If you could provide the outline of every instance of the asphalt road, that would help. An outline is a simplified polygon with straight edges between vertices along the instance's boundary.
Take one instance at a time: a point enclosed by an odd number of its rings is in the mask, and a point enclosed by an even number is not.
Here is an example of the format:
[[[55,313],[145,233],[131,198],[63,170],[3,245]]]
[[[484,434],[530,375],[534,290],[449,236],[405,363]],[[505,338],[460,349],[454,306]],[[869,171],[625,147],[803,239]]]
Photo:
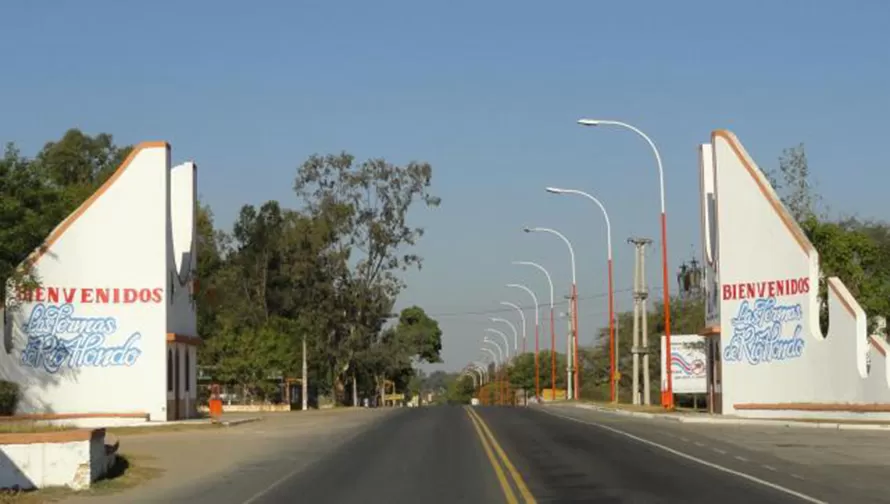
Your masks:
[[[287,503],[291,502],[336,503],[369,502],[393,504],[412,503],[586,502],[619,503],[782,503],[823,502],[794,496],[793,492],[807,493],[802,481],[787,485],[779,478],[762,478],[688,454],[648,440],[642,435],[627,433],[616,426],[562,418],[533,408],[484,407],[466,408],[454,406],[405,409],[391,415],[305,468],[287,473],[258,489],[249,499],[231,499],[241,504]],[[855,498],[843,502],[869,502]],[[479,416],[471,418],[470,408]]]

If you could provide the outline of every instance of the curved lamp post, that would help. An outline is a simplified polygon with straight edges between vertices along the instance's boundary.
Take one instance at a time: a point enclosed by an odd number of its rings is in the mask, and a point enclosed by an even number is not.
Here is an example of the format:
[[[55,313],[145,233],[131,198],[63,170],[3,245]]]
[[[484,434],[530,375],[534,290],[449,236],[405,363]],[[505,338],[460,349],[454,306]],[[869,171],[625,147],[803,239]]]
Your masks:
[[[499,333],[504,338],[505,346],[502,350],[498,342],[486,336],[483,338],[483,342],[495,346],[501,354],[500,379],[500,384],[498,388],[502,403],[504,403],[506,396],[506,388],[505,377],[506,367],[510,357],[509,352],[509,344],[506,335],[499,331],[491,329],[487,329],[487,331]]]
[[[506,360],[503,349],[498,342],[486,336],[483,338],[483,342],[491,345],[497,349],[499,360],[498,358],[497,365],[502,368],[506,364]]]
[[[487,352],[491,356],[495,366],[495,384],[497,384],[498,369],[500,366],[500,361],[497,354],[490,348],[482,346],[480,350]],[[500,347],[492,341],[485,338],[486,342],[493,344],[498,349],[498,353],[501,353]],[[498,385],[498,399],[502,401],[502,393]]]
[[[513,303],[505,301],[501,301],[500,304],[506,306],[511,307],[518,311],[520,315],[522,324],[522,339],[523,343],[522,348],[522,353],[526,353],[526,339],[527,335],[526,330],[526,318],[523,310],[517,305]]]
[[[531,289],[522,284],[507,284],[506,286],[510,288],[517,288],[526,291],[532,298],[535,309],[535,353],[534,357],[535,367],[535,386],[536,398],[540,398],[539,374],[538,365],[539,341],[539,305],[537,297]],[[525,318],[523,314],[523,331],[525,335]],[[525,346],[524,344],[523,350],[525,350]]]
[[[667,241],[665,199],[663,166],[660,154],[655,144],[647,135],[637,128],[624,122],[612,120],[580,119],[577,123],[584,126],[615,126],[631,130],[645,140],[653,151],[658,169],[660,194],[661,224],[663,295],[665,323],[665,344],[669,355],[671,347],[670,302],[668,276]],[[673,409],[673,396],[672,371],[671,366],[665,366],[666,374],[666,402],[663,406],[668,409]]]
[[[518,353],[518,332],[514,324],[504,318],[492,317],[489,321],[496,322],[501,322],[507,324],[513,332],[514,337],[513,356],[515,357]]]
[[[501,336],[506,346],[503,349],[504,353],[503,362],[505,365],[510,359],[509,340],[506,334],[499,330],[491,328],[487,328],[486,331]],[[494,340],[493,342],[497,344]],[[500,350],[500,346],[498,345],[498,346]],[[487,337],[484,339],[488,339]]]
[[[482,379],[483,385],[487,381],[487,377],[488,371],[484,364],[480,361],[474,361],[472,363],[476,370],[480,372]]]
[[[568,382],[568,388],[574,388],[574,393],[571,397],[577,400],[579,397],[579,376],[578,367],[579,363],[578,354],[578,322],[576,270],[575,254],[571,242],[560,232],[550,228],[540,227],[527,227],[523,230],[528,233],[535,232],[544,232],[555,235],[563,241],[568,248],[570,256],[572,276],[571,303],[572,317],[571,321],[572,325],[573,338],[572,347],[572,357],[570,361],[567,355],[567,362],[570,362],[569,367],[574,367],[575,371],[573,382]]]
[[[551,382],[552,400],[555,399],[556,372],[556,359],[555,354],[556,350],[555,335],[554,297],[554,290],[551,276],[545,268],[539,264],[529,261],[514,261],[513,264],[531,266],[536,268],[543,272],[547,278],[550,290],[550,317],[551,339]]]
[[[546,187],[547,191],[554,194],[571,194],[583,196],[594,202],[601,210],[605,219],[607,238],[607,255],[608,259],[607,263],[608,275],[608,305],[610,338],[609,342],[610,346],[610,397],[612,402],[617,402],[616,389],[616,381],[617,377],[616,360],[614,305],[613,266],[612,243],[611,227],[609,216],[603,204],[595,197],[588,193],[579,190],[550,187]]]
[[[467,376],[472,378],[474,390],[478,388],[478,380],[479,378],[475,371],[475,368],[472,372],[469,368],[465,368],[462,373],[461,376]]]

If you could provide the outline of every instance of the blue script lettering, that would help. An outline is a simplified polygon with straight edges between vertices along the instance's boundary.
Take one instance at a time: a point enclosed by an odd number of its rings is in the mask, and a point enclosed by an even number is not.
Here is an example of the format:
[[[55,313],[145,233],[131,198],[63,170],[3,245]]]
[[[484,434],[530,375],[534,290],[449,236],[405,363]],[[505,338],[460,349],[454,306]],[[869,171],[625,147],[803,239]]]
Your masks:
[[[50,373],[56,373],[63,367],[71,368],[121,366],[132,366],[143,352],[139,348],[141,337],[139,332],[132,334],[122,346],[106,346],[106,338],[117,330],[117,321],[111,317],[74,317],[74,307],[70,304],[64,304],[60,306],[37,304],[33,309],[24,329],[28,336],[28,340],[22,354],[21,363],[34,368],[42,368]]]
[[[730,341],[724,349],[724,361],[745,361],[750,364],[756,365],[764,362],[781,361],[800,357],[803,353],[806,343],[802,336],[802,326],[803,312],[800,304],[788,305],[779,305],[775,298],[759,298],[750,303],[748,300],[742,301],[737,314],[731,321],[733,333]],[[785,324],[794,324],[790,337],[782,337]]]

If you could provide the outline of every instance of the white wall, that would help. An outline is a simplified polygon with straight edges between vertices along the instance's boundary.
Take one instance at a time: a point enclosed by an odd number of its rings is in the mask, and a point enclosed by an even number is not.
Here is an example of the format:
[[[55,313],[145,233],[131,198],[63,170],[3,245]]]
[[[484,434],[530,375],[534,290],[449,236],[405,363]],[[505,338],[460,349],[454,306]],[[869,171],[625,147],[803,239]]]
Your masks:
[[[46,249],[33,255],[40,286],[28,299],[22,291],[11,290],[4,329],[8,350],[0,353],[0,378],[20,383],[22,390],[20,413],[149,413],[151,421],[167,419],[166,354],[168,332],[196,337],[196,310],[187,286],[195,267],[195,166],[190,162],[171,170],[169,146],[165,143],[140,144],[104,186],[58,227],[48,238]],[[180,289],[180,270],[187,279],[186,286]],[[66,357],[65,348],[74,349]],[[192,363],[196,356],[192,347]]]
[[[188,162],[174,167],[171,171],[170,186],[170,238],[168,248],[168,260],[171,287],[170,306],[168,313],[168,332],[190,337],[197,337],[196,305],[189,289],[196,277],[197,260],[196,243],[197,168],[194,163]]]
[[[717,130],[712,136],[714,180],[716,199],[717,243],[720,313],[724,413],[757,416],[770,415],[768,411],[739,410],[735,406],[743,404],[805,403],[815,405],[890,403],[887,361],[866,338],[866,315],[837,278],[829,279],[830,328],[825,339],[819,327],[817,298],[818,254],[784,207],[764,176],[732,133]],[[869,374],[866,369],[866,352],[871,352],[872,366]],[[776,413],[787,417],[788,411]],[[844,412],[827,413],[844,416]]]

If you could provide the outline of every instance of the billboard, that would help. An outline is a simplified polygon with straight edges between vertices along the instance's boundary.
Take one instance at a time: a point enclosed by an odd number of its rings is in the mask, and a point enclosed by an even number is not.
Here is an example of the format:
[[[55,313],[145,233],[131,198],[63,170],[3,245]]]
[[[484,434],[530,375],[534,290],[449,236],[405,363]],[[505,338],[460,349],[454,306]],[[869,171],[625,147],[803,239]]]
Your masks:
[[[674,394],[703,394],[707,392],[707,376],[706,337],[698,335],[671,335],[671,348],[672,382]],[[667,360],[665,354],[665,335],[661,336],[661,378],[662,390],[666,390],[666,372],[664,364]]]

